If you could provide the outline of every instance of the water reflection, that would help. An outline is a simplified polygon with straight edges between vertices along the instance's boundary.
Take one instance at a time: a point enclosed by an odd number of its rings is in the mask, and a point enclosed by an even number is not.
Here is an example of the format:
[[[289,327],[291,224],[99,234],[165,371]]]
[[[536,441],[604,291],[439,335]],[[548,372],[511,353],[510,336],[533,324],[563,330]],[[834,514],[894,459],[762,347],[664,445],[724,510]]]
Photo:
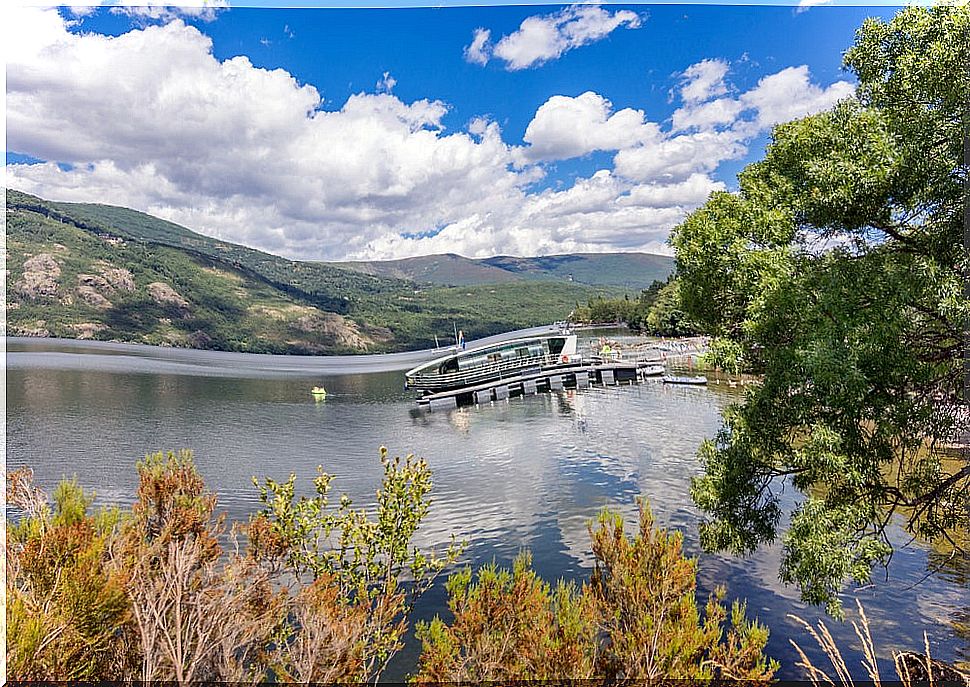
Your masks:
[[[698,514],[689,497],[690,478],[699,472],[697,445],[718,430],[722,410],[742,391],[725,387],[667,387],[651,381],[637,386],[562,391],[434,413],[418,410],[398,371],[367,374],[296,374],[264,378],[173,374],[167,365],[152,369],[150,359],[135,373],[103,368],[102,358],[89,370],[84,352],[58,350],[73,357],[69,367],[33,366],[23,360],[7,370],[8,465],[33,465],[41,484],[49,489],[62,476],[77,474],[82,484],[95,488],[101,503],[130,503],[135,487],[134,461],[150,451],[189,447],[195,450],[198,466],[232,518],[245,518],[258,504],[250,477],[298,475],[298,486],[308,494],[317,464],[336,475],[334,489],[366,504],[383,476],[376,449],[384,444],[394,453],[413,452],[426,458],[434,471],[434,505],[418,536],[422,545],[444,545],[452,533],[470,540],[464,563],[510,562],[523,546],[532,549],[537,570],[548,579],[584,577],[591,564],[586,523],[604,507],[616,508],[632,522],[637,494],[650,500],[659,525],[684,532],[686,551],[698,555]],[[864,602],[881,649],[922,647],[922,631],[928,630],[935,654],[945,660],[966,654],[966,644],[949,623],[967,617],[968,572],[961,568],[925,577],[945,554],[912,544],[896,553],[888,580],[846,596],[847,606],[856,595]],[[772,627],[768,651],[785,663],[780,677],[798,677],[788,636],[803,636],[787,613],[816,618],[819,612],[800,605],[797,592],[777,582],[780,548],[775,544],[745,559],[701,555],[699,581],[704,596],[719,583],[727,583],[730,596],[747,597],[750,611]],[[440,584],[423,601],[417,616],[427,618],[444,609],[444,592]],[[830,623],[837,640],[849,647],[857,642],[850,626]],[[415,658],[411,645],[388,678],[401,677]],[[319,383],[328,389],[326,402],[315,403],[308,390]],[[900,530],[893,530],[900,546],[906,542]],[[805,641],[814,659],[819,653]]]

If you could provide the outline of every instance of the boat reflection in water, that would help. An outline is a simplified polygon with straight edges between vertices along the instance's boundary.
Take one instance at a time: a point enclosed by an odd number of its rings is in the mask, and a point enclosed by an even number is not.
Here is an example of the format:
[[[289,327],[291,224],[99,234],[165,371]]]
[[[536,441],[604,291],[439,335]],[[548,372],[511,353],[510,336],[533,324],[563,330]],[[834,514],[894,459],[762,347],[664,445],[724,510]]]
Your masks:
[[[583,359],[577,352],[577,336],[570,334],[557,335],[516,339],[497,344],[460,351],[433,360],[408,371],[405,376],[407,388],[418,390],[424,393],[434,393],[497,381],[530,373],[579,366]]]

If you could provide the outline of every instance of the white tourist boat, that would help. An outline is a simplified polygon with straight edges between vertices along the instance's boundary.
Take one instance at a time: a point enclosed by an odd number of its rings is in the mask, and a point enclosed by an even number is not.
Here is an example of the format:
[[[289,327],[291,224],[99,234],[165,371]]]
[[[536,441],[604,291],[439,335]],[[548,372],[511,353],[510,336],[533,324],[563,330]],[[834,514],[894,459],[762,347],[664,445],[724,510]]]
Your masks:
[[[566,368],[579,365],[583,359],[577,352],[577,336],[572,334],[553,335],[515,339],[496,344],[458,351],[423,364],[407,372],[405,376],[407,388],[419,390],[425,393],[432,393],[462,388],[561,367]]]

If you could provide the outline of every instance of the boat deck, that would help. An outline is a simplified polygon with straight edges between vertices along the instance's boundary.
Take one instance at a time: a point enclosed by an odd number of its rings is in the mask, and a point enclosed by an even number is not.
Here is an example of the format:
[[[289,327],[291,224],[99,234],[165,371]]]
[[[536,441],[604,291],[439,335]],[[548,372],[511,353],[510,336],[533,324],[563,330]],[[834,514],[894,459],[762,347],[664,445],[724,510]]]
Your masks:
[[[525,395],[533,395],[541,391],[552,391],[567,388],[585,388],[595,384],[605,386],[636,383],[639,379],[638,371],[641,366],[631,362],[609,362],[547,369],[451,390],[429,394],[418,399],[418,404],[430,410],[453,408],[462,405],[480,404]]]

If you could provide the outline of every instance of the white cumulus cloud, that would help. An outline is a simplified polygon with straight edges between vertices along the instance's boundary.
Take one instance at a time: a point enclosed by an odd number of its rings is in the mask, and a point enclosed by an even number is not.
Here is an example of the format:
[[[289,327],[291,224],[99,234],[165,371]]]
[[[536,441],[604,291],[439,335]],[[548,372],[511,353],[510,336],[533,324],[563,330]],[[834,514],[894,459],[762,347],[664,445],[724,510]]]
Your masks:
[[[710,173],[717,169],[723,161],[742,158],[747,152],[745,137],[732,130],[723,132],[707,132],[670,136],[648,144],[618,151],[614,159],[615,171],[622,176],[635,181],[663,180],[669,183],[678,183],[697,173]]]
[[[830,108],[838,101],[851,96],[854,92],[854,85],[845,81],[838,81],[824,88],[812,82],[807,65],[789,67],[761,79],[756,86],[734,98],[730,97],[707,99],[685,99],[685,103],[672,114],[673,130],[680,131],[694,129],[704,131],[729,126],[755,133],[768,129],[776,124],[801,117]]]
[[[738,100],[730,98],[721,98],[710,101],[694,103],[677,109],[672,115],[672,123],[674,131],[680,131],[695,128],[704,130],[734,123],[745,108],[744,104]]]
[[[484,66],[489,61],[492,48],[490,41],[491,30],[483,28],[477,28],[473,33],[473,37],[472,42],[465,48],[464,55],[467,62]]]
[[[2,35],[7,64],[7,149],[50,162],[6,165],[8,186],[56,200],[112,203],[146,211],[216,237],[300,259],[391,258],[448,251],[473,256],[619,250],[665,251],[669,230],[723,184],[711,176],[723,161],[743,156],[753,136],[772,123],[825,106],[852,88],[840,83],[824,88],[812,82],[807,68],[796,67],[765,77],[754,88],[731,99],[723,76],[684,99],[684,108],[711,107],[703,125],[684,121],[684,129],[650,121],[639,108],[615,109],[605,96],[591,91],[576,96],[554,95],[538,108],[519,145],[508,143],[493,115],[472,117],[463,129],[444,128],[448,105],[432,98],[407,102],[389,92],[394,78],[384,73],[374,93],[357,93],[336,106],[325,106],[317,90],[282,69],[257,68],[244,56],[218,60],[209,37],[178,19],[114,36],[72,32],[58,11],[21,8],[8,12]],[[548,164],[597,151],[613,153],[612,165],[560,187],[540,187]]]
[[[659,126],[646,120],[643,111],[628,108],[612,113],[612,102],[593,92],[586,92],[576,97],[553,96],[538,108],[524,135],[525,142],[531,144],[522,152],[527,160],[564,159],[581,156],[594,151],[613,151],[660,138]]]
[[[790,67],[761,79],[756,87],[742,95],[742,102],[749,108],[757,109],[757,120],[760,127],[767,128],[782,122],[788,121],[830,108],[838,101],[853,95],[855,87],[847,81],[838,81],[825,89],[811,82],[807,64],[797,67]]]
[[[639,206],[657,208],[678,208],[685,211],[698,207],[704,203],[712,192],[726,190],[726,185],[722,182],[713,180],[707,174],[699,173],[694,173],[682,181],[671,183],[656,182],[640,184],[632,187],[627,195],[618,199],[621,205]]]
[[[474,214],[446,226],[436,235],[417,238],[387,236],[371,243],[363,253],[363,257],[389,255],[402,256],[449,252],[472,256],[486,256],[498,254],[537,255],[570,252],[593,252],[635,250],[659,253],[671,253],[665,242],[670,228],[683,218],[683,209],[667,202],[661,207],[637,204],[626,199],[631,190],[631,185],[605,169],[588,178],[580,179],[571,187],[561,191],[547,190],[533,194],[521,194],[515,202],[498,203],[487,212]]]
[[[212,56],[211,39],[179,20],[114,36],[69,33],[57,13],[25,10],[16,25],[31,27],[29,45],[7,61],[7,149],[71,165],[66,171],[54,165],[8,165],[8,185],[57,199],[119,203],[157,214],[213,235],[294,256],[341,257],[380,235],[447,223],[489,205],[483,187],[500,194],[535,180],[536,171],[511,171],[511,153],[496,125],[486,126],[477,137],[463,132],[444,133],[441,121],[448,106],[433,100],[402,101],[388,93],[352,95],[339,109],[325,110],[317,90],[282,70],[258,69],[244,56],[221,61]]]
[[[465,58],[470,62],[483,65],[492,57],[502,60],[507,70],[519,70],[537,66],[558,58],[568,51],[603,39],[619,27],[638,28],[641,23],[640,15],[628,10],[608,11],[596,5],[573,5],[552,14],[530,16],[524,20],[516,31],[503,37],[493,46],[490,41],[491,35],[489,29],[479,28],[474,31],[472,43],[465,48]]]
[[[727,93],[725,78],[729,68],[725,61],[717,59],[706,59],[692,65],[681,74],[681,82],[679,92],[681,99],[688,104],[704,101]]]

